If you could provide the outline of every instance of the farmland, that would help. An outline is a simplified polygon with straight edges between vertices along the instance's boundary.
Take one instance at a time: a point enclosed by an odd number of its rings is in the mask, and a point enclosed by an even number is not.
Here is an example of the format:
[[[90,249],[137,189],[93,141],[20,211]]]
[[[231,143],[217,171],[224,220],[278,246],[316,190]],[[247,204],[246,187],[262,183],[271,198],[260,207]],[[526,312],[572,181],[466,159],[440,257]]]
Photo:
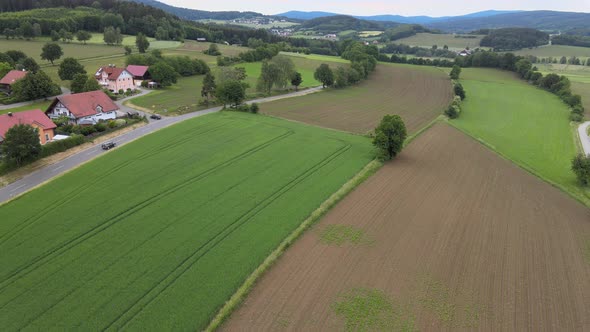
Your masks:
[[[571,160],[577,152],[574,142],[574,135],[569,124],[569,112],[567,107],[558,97],[519,80],[514,74],[490,69],[464,69],[461,81],[468,95],[463,106],[463,111],[460,118],[451,122],[459,128],[485,143],[502,155],[550,182],[558,185],[580,199],[588,202],[590,196],[578,186],[575,176],[570,169]]]
[[[363,134],[373,129],[385,114],[399,114],[403,119],[410,132],[414,132],[423,127],[439,115],[451,100],[451,85],[447,75],[442,71],[436,68],[389,64],[380,64],[370,78],[357,86],[341,89],[330,90],[290,100],[283,100],[265,104],[261,110],[265,113],[276,116],[324,127]]]
[[[563,56],[569,57],[574,56],[580,57],[584,59],[590,57],[590,48],[582,47],[559,45],[549,45],[528,49],[523,49],[519,51],[513,52],[517,55],[531,55],[539,57],[548,57],[559,58]]]
[[[0,110],[0,114],[3,114],[11,112],[17,112],[36,109],[45,110],[46,110],[49,105],[50,105],[51,101],[40,101],[42,102],[38,102],[23,106],[19,107],[16,107],[4,110]]]
[[[590,210],[556,189],[495,154],[460,132],[441,123],[422,134],[393,162],[387,164],[343,200],[286,252],[257,284],[242,304],[221,330],[285,330],[289,331],[362,330],[535,330],[575,330],[589,325],[590,299],[586,296],[590,281],[590,266],[584,256],[590,236]],[[326,242],[325,235],[338,229],[354,236],[343,242]]]
[[[473,49],[478,47],[483,36],[478,36],[475,38],[455,38],[453,34],[441,34],[423,33],[419,33],[413,36],[393,41],[395,44],[404,44],[412,46],[416,46],[430,48],[434,45],[437,45],[440,49],[446,44],[450,49],[459,50],[468,47]]]
[[[43,328],[90,330],[117,329],[202,330],[220,307],[243,281],[281,241],[327,198],[370,161],[373,154],[367,138],[305,126],[267,117],[235,113],[218,113],[178,124],[121,147],[3,206],[0,210],[0,261],[3,267],[0,273],[0,325],[7,331],[23,329],[38,330]]]

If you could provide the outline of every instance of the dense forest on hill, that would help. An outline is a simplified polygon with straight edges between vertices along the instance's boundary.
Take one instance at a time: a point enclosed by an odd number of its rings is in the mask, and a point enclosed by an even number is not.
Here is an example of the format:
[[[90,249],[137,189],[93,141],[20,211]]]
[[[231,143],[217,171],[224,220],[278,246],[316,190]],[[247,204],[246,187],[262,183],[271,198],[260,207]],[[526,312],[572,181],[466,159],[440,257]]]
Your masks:
[[[347,30],[364,31],[382,31],[388,28],[399,25],[398,23],[388,22],[378,22],[362,20],[350,16],[342,15],[335,16],[323,17],[306,21],[299,27],[303,29],[312,29],[321,33],[336,33]]]
[[[426,28],[423,26],[416,24],[407,24],[409,25],[403,24],[405,25],[400,25],[396,27],[386,30],[382,38],[383,41],[393,41],[415,35],[418,33],[425,33],[427,32],[434,33],[438,32]]]
[[[524,48],[535,47],[548,44],[549,40],[549,34],[537,30],[526,28],[502,28],[504,29],[491,30],[487,36],[483,38],[480,44],[482,46],[491,47],[495,50],[501,51],[510,50],[515,50]]]
[[[552,44],[557,45],[579,46],[582,47],[590,47],[590,38],[589,36],[567,35],[561,34],[563,35],[554,36],[552,39]]]
[[[200,20],[204,19],[223,20],[232,20],[241,18],[245,18],[266,17],[263,14],[255,12],[223,11],[215,12],[184,8],[176,7],[168,5],[159,1],[151,0],[132,0],[132,1],[145,4],[165,11],[186,20]]]

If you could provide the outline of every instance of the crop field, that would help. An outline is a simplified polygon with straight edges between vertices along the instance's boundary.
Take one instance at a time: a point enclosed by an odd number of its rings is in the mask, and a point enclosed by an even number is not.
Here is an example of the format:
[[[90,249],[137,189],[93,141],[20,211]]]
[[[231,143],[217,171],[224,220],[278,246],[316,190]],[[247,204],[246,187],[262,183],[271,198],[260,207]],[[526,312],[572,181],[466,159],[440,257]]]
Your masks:
[[[415,34],[417,35],[393,41],[395,42],[393,43],[430,48],[434,45],[437,45],[440,49],[446,44],[450,49],[461,50],[467,47],[474,49],[478,47],[483,36],[477,36],[477,38],[455,38],[453,34],[441,34],[421,33]]]
[[[518,55],[533,55],[539,57],[557,57],[559,58],[563,56],[569,57],[574,56],[585,58],[590,57],[590,48],[582,47],[559,45],[547,45],[529,49],[523,49],[519,51],[513,52]]]
[[[360,32],[359,33],[359,37],[365,38],[370,37],[375,37],[379,36],[383,34],[383,31],[362,31]]]
[[[590,286],[590,262],[587,258],[590,239],[590,210],[556,189],[504,159],[450,126],[439,123],[417,138],[394,161],[387,164],[345,198],[290,248],[272,268],[259,280],[241,306],[221,329],[227,331],[371,331],[425,331],[458,330],[504,331],[579,330],[590,325],[590,301],[587,290]]]
[[[264,104],[261,108],[262,112],[272,115],[319,126],[357,133],[364,134],[374,129],[385,114],[399,114],[403,119],[409,132],[415,132],[436,118],[448,105],[452,97],[451,84],[446,74],[437,68],[392,64],[380,64],[370,78],[356,86],[340,89],[332,89],[322,92],[290,100],[282,100]]]
[[[0,325],[4,331],[51,329],[62,330],[202,330],[219,308],[277,245],[333,193],[372,160],[373,153],[369,140],[363,137],[319,129],[268,117],[234,113],[219,113],[180,123],[119,148],[0,207]]]
[[[545,179],[560,186],[580,199],[590,203],[590,193],[579,187],[574,174],[570,169],[572,159],[577,153],[573,133],[569,124],[569,109],[557,96],[537,88],[517,78],[515,74],[491,69],[464,69],[461,81],[467,93],[461,116],[452,123],[472,136],[484,142],[501,154]]]

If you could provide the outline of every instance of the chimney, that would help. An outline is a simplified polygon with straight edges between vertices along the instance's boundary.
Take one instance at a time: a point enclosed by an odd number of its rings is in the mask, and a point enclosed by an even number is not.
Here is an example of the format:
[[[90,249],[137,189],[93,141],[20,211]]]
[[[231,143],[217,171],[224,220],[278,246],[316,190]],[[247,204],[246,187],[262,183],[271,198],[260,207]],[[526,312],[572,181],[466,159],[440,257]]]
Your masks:
[[[13,113],[12,112],[8,112],[8,116],[11,117],[13,116]]]

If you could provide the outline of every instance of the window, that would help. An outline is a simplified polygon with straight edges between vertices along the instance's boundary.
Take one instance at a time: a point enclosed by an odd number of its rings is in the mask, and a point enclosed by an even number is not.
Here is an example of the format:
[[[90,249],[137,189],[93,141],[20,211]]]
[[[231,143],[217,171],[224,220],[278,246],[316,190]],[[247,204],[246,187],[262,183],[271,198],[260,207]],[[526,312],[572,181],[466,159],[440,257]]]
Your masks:
[[[48,142],[49,140],[49,134],[45,134],[45,141]]]
[[[98,105],[96,108],[97,113],[102,113],[103,111],[103,110],[102,106]]]

